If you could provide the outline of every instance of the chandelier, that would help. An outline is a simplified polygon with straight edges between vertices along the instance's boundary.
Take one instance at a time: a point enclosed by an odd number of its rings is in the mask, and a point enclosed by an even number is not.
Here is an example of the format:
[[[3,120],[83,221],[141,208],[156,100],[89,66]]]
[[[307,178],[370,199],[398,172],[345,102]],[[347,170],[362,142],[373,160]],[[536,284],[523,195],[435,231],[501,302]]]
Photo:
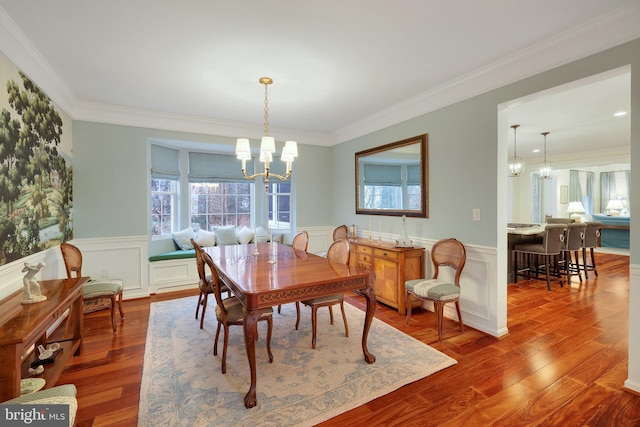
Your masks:
[[[542,179],[547,179],[551,177],[551,172],[552,168],[551,166],[547,161],[546,143],[546,139],[547,135],[551,132],[543,132],[540,134],[544,136],[544,163],[539,172]]]
[[[523,174],[525,167],[524,161],[519,157],[517,156],[516,137],[516,129],[521,125],[512,125],[511,127],[514,131],[514,155],[511,159],[509,163],[509,177],[519,177]]]
[[[259,161],[264,163],[264,172],[246,175],[246,161],[252,158],[249,140],[245,138],[241,138],[237,139],[236,150],[236,157],[242,161],[242,173],[245,179],[252,180],[259,176],[264,176],[265,189],[268,194],[269,190],[269,179],[272,177],[281,180],[286,180],[292,175],[292,165],[294,158],[298,156],[297,145],[296,141],[286,141],[281,156],[281,160],[286,162],[286,169],[285,176],[270,172],[270,165],[273,160],[273,153],[275,153],[275,141],[273,137],[269,136],[268,94],[268,86],[272,84],[273,80],[268,77],[260,77],[259,82],[265,86],[264,107],[264,135],[261,140]]]

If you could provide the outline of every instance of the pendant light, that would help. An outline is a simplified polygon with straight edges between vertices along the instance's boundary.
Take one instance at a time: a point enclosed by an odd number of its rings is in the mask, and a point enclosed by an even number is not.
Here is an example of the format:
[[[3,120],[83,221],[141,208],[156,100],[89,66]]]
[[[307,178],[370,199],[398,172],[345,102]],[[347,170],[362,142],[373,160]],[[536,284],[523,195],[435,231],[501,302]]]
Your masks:
[[[514,154],[509,163],[509,177],[518,177],[522,176],[523,172],[524,172],[525,166],[523,159],[517,156],[516,135],[516,131],[519,126],[518,124],[510,126],[512,127],[514,132]]]
[[[546,131],[548,132],[543,132],[540,134],[544,136],[544,163],[539,172],[542,179],[547,179],[551,177],[551,172],[552,168],[550,163],[547,162],[547,157],[546,142],[547,136],[550,132]]]

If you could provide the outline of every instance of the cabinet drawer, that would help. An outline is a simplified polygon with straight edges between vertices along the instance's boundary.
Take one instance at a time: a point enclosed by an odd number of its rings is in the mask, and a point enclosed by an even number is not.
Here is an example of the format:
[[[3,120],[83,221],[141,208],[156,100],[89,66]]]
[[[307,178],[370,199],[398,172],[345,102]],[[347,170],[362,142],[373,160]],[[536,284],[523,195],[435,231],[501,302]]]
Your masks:
[[[397,260],[398,258],[398,254],[397,252],[389,251],[382,249],[374,249],[374,256],[377,257],[393,260]]]
[[[370,247],[361,245],[358,245],[357,248],[357,252],[360,253],[369,254],[371,255],[373,251],[374,250]]]
[[[358,262],[360,262],[371,263],[371,255],[367,254],[359,253],[357,258]]]
[[[357,268],[369,271],[373,271],[372,268],[371,264],[366,262],[360,262],[360,260],[357,264]]]

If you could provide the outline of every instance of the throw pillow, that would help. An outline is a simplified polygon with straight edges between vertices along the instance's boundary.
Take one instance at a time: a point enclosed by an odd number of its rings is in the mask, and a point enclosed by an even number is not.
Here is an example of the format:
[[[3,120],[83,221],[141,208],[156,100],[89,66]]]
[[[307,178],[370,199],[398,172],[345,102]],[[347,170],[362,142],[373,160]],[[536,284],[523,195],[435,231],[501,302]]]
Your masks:
[[[258,226],[255,230],[255,234],[254,239],[255,243],[265,243],[269,241],[269,232],[262,226]]]
[[[219,246],[228,245],[233,245],[238,243],[234,226],[228,226],[224,227],[216,227],[214,230],[216,238],[216,241]]]
[[[246,244],[250,243],[254,236],[254,232],[252,230],[245,226],[244,226],[238,231],[237,235],[237,239],[240,244]]]
[[[200,229],[197,234],[198,238],[197,236],[196,242],[202,247],[206,247],[215,246],[216,242],[216,237],[215,232],[208,231],[206,230]]]
[[[187,228],[171,234],[177,246],[182,250],[189,250],[194,249],[190,242],[193,237],[194,241],[197,237],[195,233],[191,227]]]
[[[273,242],[279,243],[282,244],[284,243],[284,239],[285,235],[281,233],[273,233]]]

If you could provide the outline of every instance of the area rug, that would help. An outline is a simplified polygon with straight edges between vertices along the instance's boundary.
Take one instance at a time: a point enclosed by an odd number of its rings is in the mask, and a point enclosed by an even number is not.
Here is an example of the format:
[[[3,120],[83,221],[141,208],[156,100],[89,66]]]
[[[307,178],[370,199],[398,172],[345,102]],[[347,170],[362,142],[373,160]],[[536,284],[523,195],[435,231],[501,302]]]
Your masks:
[[[269,364],[266,348],[266,322],[259,322],[259,338],[256,344],[257,382],[257,406],[247,410],[244,405],[244,397],[249,388],[250,375],[241,326],[231,327],[227,360],[227,374],[221,374],[222,338],[217,357],[212,352],[216,326],[214,310],[209,308],[202,331],[194,315],[198,297],[190,297],[151,304],[139,406],[138,426],[312,426],[457,363],[454,359],[374,318],[369,335],[368,349],[376,358],[375,364],[367,364],[364,360],[361,343],[364,312],[345,303],[350,335],[346,338],[339,308],[334,310],[334,325],[330,325],[328,309],[320,309],[318,313],[318,333],[316,350],[311,349],[311,311],[303,306],[299,330],[295,330],[295,304],[283,304],[281,314],[274,313],[274,327],[271,345],[275,361]]]

